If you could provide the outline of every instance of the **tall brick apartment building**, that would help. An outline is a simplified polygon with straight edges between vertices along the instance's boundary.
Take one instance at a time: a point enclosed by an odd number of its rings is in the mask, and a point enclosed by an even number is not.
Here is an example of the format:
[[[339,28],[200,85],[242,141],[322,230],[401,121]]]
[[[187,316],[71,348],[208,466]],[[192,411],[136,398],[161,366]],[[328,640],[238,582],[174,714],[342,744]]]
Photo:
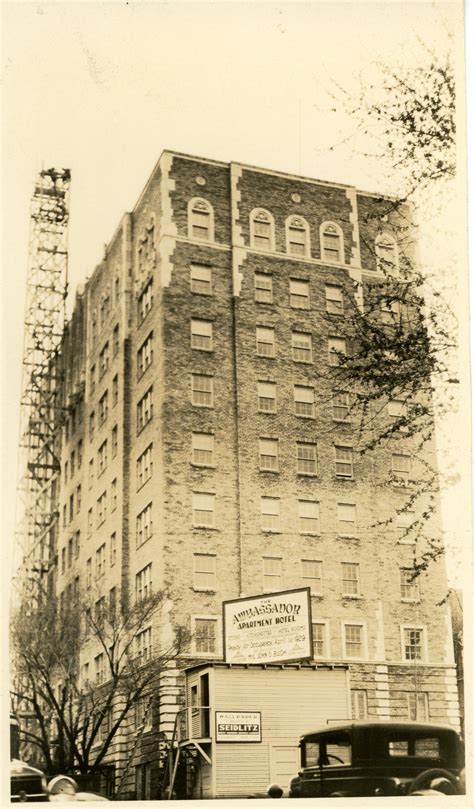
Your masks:
[[[186,625],[193,636],[182,666],[222,658],[222,600],[310,586],[315,663],[348,665],[354,717],[431,719],[458,725],[459,713],[448,607],[436,605],[447,588],[442,558],[414,583],[409,578],[414,548],[406,524],[414,515],[401,513],[382,529],[374,524],[397,515],[406,499],[406,487],[395,485],[419,459],[410,456],[410,440],[401,434],[388,445],[361,456],[344,397],[330,398],[328,369],[345,347],[339,332],[346,291],[358,283],[358,304],[363,307],[365,290],[380,276],[375,245],[398,254],[390,215],[374,216],[381,199],[354,188],[242,165],[191,157],[166,151],[162,154],[133,211],[124,215],[97,269],[78,295],[64,345],[68,416],[62,448],[61,527],[58,543],[58,593],[93,586],[107,599],[127,587],[132,600],[156,588],[168,593],[168,623],[143,627],[139,642],[145,658],[178,623]],[[127,795],[155,796],[156,733],[169,731],[181,692],[181,676],[175,671],[167,695],[134,750]],[[120,772],[136,740],[133,717],[109,756]],[[84,649],[83,670],[100,680],[100,660],[90,647]],[[441,531],[433,517],[432,532]]]

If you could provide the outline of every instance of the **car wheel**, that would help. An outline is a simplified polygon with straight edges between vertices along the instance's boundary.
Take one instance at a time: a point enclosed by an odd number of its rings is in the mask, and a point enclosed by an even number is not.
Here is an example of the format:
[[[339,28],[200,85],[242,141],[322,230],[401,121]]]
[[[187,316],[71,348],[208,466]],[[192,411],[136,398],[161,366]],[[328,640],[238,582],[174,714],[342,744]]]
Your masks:
[[[408,794],[412,794],[418,790],[429,789],[432,782],[436,779],[446,779],[451,788],[451,792],[445,793],[444,790],[438,790],[440,793],[441,791],[445,794],[459,794],[459,788],[456,776],[455,776],[449,771],[439,768],[433,768],[422,772],[413,780],[409,787]]]

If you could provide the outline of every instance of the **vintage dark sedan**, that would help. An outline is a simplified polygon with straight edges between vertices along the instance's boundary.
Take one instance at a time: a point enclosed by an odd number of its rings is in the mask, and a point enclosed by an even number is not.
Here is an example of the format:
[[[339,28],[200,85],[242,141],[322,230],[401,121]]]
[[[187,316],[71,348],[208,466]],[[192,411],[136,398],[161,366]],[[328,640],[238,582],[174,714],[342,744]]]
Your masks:
[[[393,796],[411,794],[423,795],[435,790],[445,794],[461,794],[460,772],[464,765],[462,743],[456,731],[450,726],[409,722],[367,721],[353,721],[325,727],[305,735],[300,739],[301,769],[290,783],[289,796],[293,798],[318,797],[348,797]]]

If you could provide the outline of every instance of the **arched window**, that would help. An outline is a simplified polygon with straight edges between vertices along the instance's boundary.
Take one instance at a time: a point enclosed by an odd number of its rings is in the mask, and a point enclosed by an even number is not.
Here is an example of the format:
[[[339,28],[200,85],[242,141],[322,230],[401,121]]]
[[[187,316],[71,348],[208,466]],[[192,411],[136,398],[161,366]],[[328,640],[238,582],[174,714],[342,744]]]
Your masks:
[[[251,242],[252,246],[261,250],[274,251],[274,224],[272,216],[268,211],[261,209],[253,210],[250,216]]]
[[[199,198],[191,199],[188,205],[188,236],[193,239],[198,239],[204,241],[214,241],[214,218],[212,206],[206,200]]]
[[[377,270],[389,274],[397,274],[399,267],[398,246],[395,238],[391,233],[383,232],[378,234],[375,240],[375,250]]]
[[[326,222],[321,225],[320,231],[321,249],[321,259],[329,263],[344,263],[344,253],[343,236],[341,228],[336,224],[332,222]]]
[[[286,221],[286,243],[287,253],[295,256],[306,257],[310,255],[309,230],[307,222],[302,217],[296,216],[291,216]]]

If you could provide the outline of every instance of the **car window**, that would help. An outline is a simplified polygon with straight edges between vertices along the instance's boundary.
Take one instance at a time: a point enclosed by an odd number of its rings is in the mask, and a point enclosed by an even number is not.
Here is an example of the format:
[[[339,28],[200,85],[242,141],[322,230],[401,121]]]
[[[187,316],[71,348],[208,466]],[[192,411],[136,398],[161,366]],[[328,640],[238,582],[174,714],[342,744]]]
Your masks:
[[[408,737],[402,738],[398,737],[397,739],[393,739],[388,742],[388,752],[390,757],[413,757],[427,758],[439,760],[441,758],[440,747],[440,740],[436,737]]]
[[[427,738],[419,738],[415,739],[414,756],[438,759],[440,758],[440,742],[438,738],[434,737]]]
[[[304,747],[305,753],[304,766],[312,767],[319,765],[319,753],[320,747],[318,742],[307,742]]]

